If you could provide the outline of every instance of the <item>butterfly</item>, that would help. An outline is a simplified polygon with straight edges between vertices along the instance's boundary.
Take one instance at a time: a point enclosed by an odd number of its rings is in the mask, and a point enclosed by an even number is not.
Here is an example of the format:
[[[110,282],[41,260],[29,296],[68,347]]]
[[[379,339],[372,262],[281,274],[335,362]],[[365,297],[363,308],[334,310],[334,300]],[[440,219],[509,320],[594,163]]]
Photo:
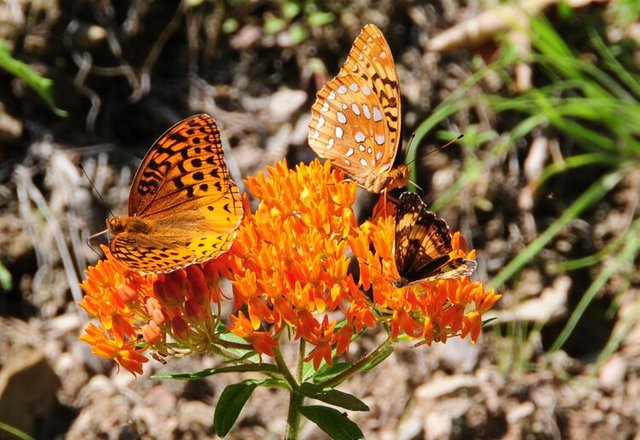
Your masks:
[[[347,59],[338,74],[319,91],[312,109],[308,140],[310,147],[322,158],[330,160],[333,165],[348,174],[358,185],[371,192],[379,193],[407,185],[409,168],[403,164],[393,169],[393,164],[400,142],[401,116],[401,101],[398,78],[390,47],[380,30],[375,25],[367,24],[355,40]]]
[[[144,273],[170,272],[194,263],[202,263],[217,257],[229,249],[243,217],[243,206],[237,185],[231,177],[223,159],[223,150],[219,132],[214,120],[206,114],[199,114],[185,119],[172,127],[156,140],[144,158],[135,176],[128,199],[128,216],[110,218],[107,222],[108,229],[113,235],[109,246],[112,256],[132,270]]]
[[[451,259],[452,245],[452,237],[446,222],[428,209],[420,197],[413,193],[405,192],[400,195],[396,208],[395,243],[395,262],[400,277],[393,283],[397,288],[426,281],[433,281],[459,277],[470,276],[476,268],[477,262],[460,257]]]

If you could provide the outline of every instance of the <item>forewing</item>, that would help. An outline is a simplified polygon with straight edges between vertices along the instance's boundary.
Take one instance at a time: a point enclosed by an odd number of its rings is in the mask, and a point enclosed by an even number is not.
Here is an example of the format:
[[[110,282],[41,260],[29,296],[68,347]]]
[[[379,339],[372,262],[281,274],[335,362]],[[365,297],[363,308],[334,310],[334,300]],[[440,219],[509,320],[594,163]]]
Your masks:
[[[214,120],[205,113],[187,118],[166,131],[153,145],[143,160],[136,175],[130,192],[128,208],[129,216],[137,216],[149,218],[164,217],[178,211],[199,210],[213,221],[213,226],[230,227],[234,228],[239,224],[242,217],[242,205],[237,186],[231,177],[224,161],[220,135]]]
[[[443,262],[448,260],[448,256],[452,249],[451,238],[446,222],[427,209],[425,204],[417,194],[405,192],[400,196],[396,211],[396,233],[395,254],[397,269],[401,276],[417,271],[443,256],[447,256]]]
[[[364,185],[374,177],[391,170],[400,140],[401,114],[401,100],[396,70],[389,46],[380,30],[373,25],[366,25],[356,39],[346,61],[337,76],[331,80],[318,92],[316,100],[312,108],[312,117],[309,126],[309,145],[320,157],[331,160],[334,165],[342,169],[354,178],[359,184]]]
[[[203,114],[190,117],[173,126],[156,141],[145,157],[136,175],[129,197],[129,217],[115,218],[113,224],[118,226],[114,236],[110,244],[111,253],[131,269],[147,273],[168,272],[193,263],[201,263],[216,257],[229,249],[243,216],[243,207],[236,183],[232,179],[224,162],[220,135],[213,119],[207,115]]]

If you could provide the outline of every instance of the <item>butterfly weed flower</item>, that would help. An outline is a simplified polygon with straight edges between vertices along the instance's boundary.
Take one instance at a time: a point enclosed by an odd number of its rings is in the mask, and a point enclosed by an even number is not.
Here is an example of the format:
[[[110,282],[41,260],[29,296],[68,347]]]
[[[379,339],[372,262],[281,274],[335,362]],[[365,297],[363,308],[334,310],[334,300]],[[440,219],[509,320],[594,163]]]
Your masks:
[[[169,356],[182,356],[189,353],[203,353],[216,352],[221,341],[215,339],[219,316],[217,307],[223,295],[219,285],[220,273],[226,273],[226,269],[217,265],[215,261],[199,265],[192,265],[167,274],[143,275],[129,269],[112,256],[108,248],[104,247],[106,258],[87,270],[87,277],[81,286],[86,294],[79,305],[96,321],[89,324],[81,339],[92,346],[94,354],[112,360],[134,374],[142,374],[142,365],[149,361],[144,352],[150,351],[152,356],[159,359]]]
[[[79,305],[91,316],[95,318],[100,327],[94,323],[89,324],[81,339],[91,345],[94,354],[112,360],[121,366],[135,374],[141,374],[143,364],[148,360],[137,346],[139,332],[140,314],[144,315],[144,306],[145,298],[150,296],[153,290],[153,277],[147,278],[128,270],[121,264],[111,257],[107,248],[103,248],[108,258],[87,269],[87,277],[81,285],[85,295]]]
[[[242,340],[260,356],[274,357],[284,333],[309,345],[304,358],[317,368],[346,353],[353,338],[365,329],[384,326],[393,340],[403,338],[429,344],[456,336],[478,339],[482,324],[482,316],[500,296],[465,277],[433,280],[427,279],[399,288],[394,283],[399,277],[394,246],[397,230],[393,212],[386,212],[358,226],[353,209],[357,186],[338,171],[315,161],[291,171],[283,161],[246,181],[247,187],[259,203],[254,213],[245,207],[245,217],[230,251],[211,262],[195,265],[166,274],[142,275],[125,267],[112,257],[106,248],[107,259],[90,268],[82,285],[86,294],[81,305],[102,327],[91,324],[82,339],[92,345],[97,355],[112,359],[128,370],[139,374],[146,359],[143,353],[149,349],[154,357],[217,352],[231,343],[221,338],[221,332],[229,331]],[[222,276],[231,280],[233,308],[231,316],[220,316],[221,302],[227,300],[219,285]],[[450,258],[474,259],[475,251],[467,252],[461,236],[456,232],[451,239]],[[360,265],[358,278],[349,269],[352,258]]]
[[[199,209],[216,230],[206,234],[201,230],[173,235],[178,219],[188,225],[192,212],[170,212],[171,223],[155,229],[166,220],[148,212],[120,219],[110,246],[104,249],[107,258],[89,269],[82,285],[85,295],[80,305],[95,321],[88,325],[81,339],[91,345],[94,354],[112,360],[135,375],[142,374],[145,362],[199,353],[220,355],[225,361],[224,371],[260,371],[291,392],[288,426],[297,433],[302,395],[318,398],[353,375],[374,366],[389,354],[393,342],[406,338],[418,345],[444,342],[451,337],[468,337],[475,343],[480,335],[483,315],[501,296],[468,279],[476,264],[474,251],[467,252],[460,234],[451,234],[445,222],[427,210],[417,194],[403,193],[395,204],[384,195],[376,216],[358,225],[353,209],[359,182],[345,179],[344,171],[318,160],[289,170],[285,160],[246,180],[246,186],[258,203],[252,214],[247,196],[241,197],[229,177],[225,194],[212,193],[208,183],[197,183],[200,193],[181,193],[191,178],[171,179],[170,197],[187,197],[186,203]],[[219,140],[213,120],[197,116],[173,127],[152,147],[150,159],[165,165],[174,143],[208,132],[213,142]],[[350,345],[367,329],[384,329],[389,337],[363,359],[342,363],[339,371],[321,378],[323,366],[331,366],[339,356],[348,359]],[[298,371],[295,378],[280,350],[287,337],[299,343]],[[204,163],[222,163],[220,154],[214,153],[209,162],[190,157],[193,180],[204,179]],[[162,188],[163,183],[137,178],[139,187],[133,200],[150,188]],[[319,375],[315,384],[303,382],[306,363]],[[221,287],[221,278],[230,279],[232,290],[225,295]],[[198,141],[181,147],[196,155]],[[216,180],[224,170],[220,167],[209,172]],[[352,263],[358,266],[357,276],[351,269]],[[200,372],[197,377],[213,373]]]
[[[279,380],[280,386],[292,391],[288,424],[293,431],[298,427],[303,395],[314,397],[312,387],[320,387],[323,393],[384,359],[395,341],[410,340],[417,345],[445,342],[451,337],[467,337],[476,342],[482,329],[482,317],[501,296],[471,280],[455,267],[445,263],[432,270],[435,275],[418,278],[399,287],[398,251],[399,228],[407,226],[397,220],[391,198],[386,203],[392,206],[358,226],[353,209],[358,184],[345,179],[342,172],[317,161],[290,170],[284,161],[246,180],[246,186],[258,203],[252,214],[246,195],[243,200],[245,214],[230,250],[205,264],[194,264],[169,273],[141,274],[122,264],[105,248],[106,259],[89,268],[82,287],[86,294],[80,306],[96,320],[88,325],[81,339],[91,345],[94,354],[112,360],[135,375],[142,374],[144,364],[152,357],[159,360],[196,353],[216,354],[224,358],[226,371],[259,371],[269,377],[264,386]],[[340,370],[317,381],[305,394],[293,391],[302,387],[304,365],[309,364],[317,374],[340,358],[348,360],[350,345],[367,329],[380,329],[388,333],[387,339],[368,355],[353,362],[342,363]],[[446,232],[447,257],[435,256],[435,261],[461,259],[464,265],[472,266],[474,251],[467,252],[460,234]],[[287,338],[299,343],[298,374],[293,373],[280,351]],[[222,277],[231,281],[231,290],[225,293],[220,286]],[[222,393],[217,408],[227,407]],[[349,268],[358,265],[358,276]]]
[[[316,160],[309,165],[299,165],[292,171],[282,162],[246,182],[249,190],[260,202],[256,211],[247,215],[230,252],[220,258],[227,261],[231,272],[235,308],[243,312],[243,319],[231,324],[228,329],[242,338],[247,333],[246,322],[251,323],[253,331],[266,331],[272,336],[274,345],[285,328],[292,332],[294,339],[303,341],[311,347],[305,359],[312,362],[316,368],[345,353],[353,336],[365,329],[383,325],[388,327],[392,340],[401,336],[422,342],[445,341],[448,337],[470,335],[473,342],[477,341],[482,323],[481,316],[500,297],[492,290],[485,290],[481,283],[473,283],[456,273],[456,278],[425,281],[398,288],[393,281],[399,278],[394,258],[395,224],[394,215],[382,215],[357,226],[352,208],[355,198],[356,184],[344,179],[341,172],[331,170],[328,163],[322,165]],[[451,239],[450,259],[464,258],[471,262],[476,253],[466,252],[462,238],[456,232]],[[359,263],[359,278],[348,270],[352,257]],[[257,351],[265,355],[265,349],[254,346]]]

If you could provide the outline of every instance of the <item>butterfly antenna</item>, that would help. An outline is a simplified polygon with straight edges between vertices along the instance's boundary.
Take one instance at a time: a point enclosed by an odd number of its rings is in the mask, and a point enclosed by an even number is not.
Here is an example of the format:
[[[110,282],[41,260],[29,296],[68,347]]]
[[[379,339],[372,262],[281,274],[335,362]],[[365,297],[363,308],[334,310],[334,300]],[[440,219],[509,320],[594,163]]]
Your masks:
[[[413,142],[417,132],[413,131],[406,145],[408,146],[406,148],[407,152]]]
[[[419,189],[421,193],[424,193],[424,189],[417,184],[417,182],[413,182],[415,181],[409,179],[408,182],[409,183],[415,187],[415,188]]]
[[[107,202],[106,201],[101,194],[97,189],[95,184],[81,163],[77,163],[78,166],[90,184],[92,190],[97,196],[104,204],[106,206],[109,213],[111,217],[115,217],[115,215],[108,206]]]
[[[90,184],[92,190],[97,196],[105,205],[111,217],[115,217],[114,213],[111,210],[105,200],[101,194],[97,189],[95,184],[81,163],[77,163],[78,166]],[[86,242],[88,246],[97,256],[101,258],[102,254],[92,245],[91,241],[100,236],[108,232],[108,229],[106,229],[91,235],[87,238]]]
[[[457,138],[451,140],[445,144],[428,152],[427,155],[432,153],[436,151],[444,150],[445,149],[459,140],[465,136],[462,134],[456,137]]]
[[[432,153],[436,151],[442,150],[448,147],[462,138],[465,135],[461,134],[460,135],[441,146],[435,149],[428,152],[427,155]],[[415,181],[409,180],[408,182],[418,189],[424,193],[424,189],[419,186]],[[415,137],[416,134],[414,130],[409,140],[407,150],[408,150]],[[414,159],[406,164],[408,166],[416,162],[415,156]]]

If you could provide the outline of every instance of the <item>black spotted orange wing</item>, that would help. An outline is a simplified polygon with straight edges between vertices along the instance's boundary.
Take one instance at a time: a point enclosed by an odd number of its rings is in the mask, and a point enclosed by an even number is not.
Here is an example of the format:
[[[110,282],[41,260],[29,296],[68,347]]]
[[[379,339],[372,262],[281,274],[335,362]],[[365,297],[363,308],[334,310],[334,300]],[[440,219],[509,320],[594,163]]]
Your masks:
[[[396,288],[416,283],[466,276],[470,276],[476,268],[477,262],[463,258],[451,258],[452,246],[451,242],[452,238],[447,223],[429,210],[418,195],[405,191],[400,197],[396,207],[395,252],[395,261],[400,278],[394,282]]]
[[[337,76],[330,80],[318,93],[312,109],[308,140],[311,147],[320,157],[330,160],[333,165],[345,171],[359,185],[369,191],[376,193],[406,185],[409,171],[405,164],[393,169],[394,160],[400,143],[401,115],[401,100],[397,73],[390,48],[383,34],[375,25],[370,24],[365,26],[354,42],[348,57]]]
[[[223,150],[219,132],[214,120],[206,114],[200,114],[185,119],[167,130],[152,146],[143,160],[136,174],[129,196],[128,217],[116,217],[108,220],[108,228],[114,235],[110,243],[110,251],[115,258],[133,270],[145,273],[169,272],[193,263],[201,263],[215,258],[229,249],[243,216],[243,206],[237,185],[231,177],[223,158]]]

